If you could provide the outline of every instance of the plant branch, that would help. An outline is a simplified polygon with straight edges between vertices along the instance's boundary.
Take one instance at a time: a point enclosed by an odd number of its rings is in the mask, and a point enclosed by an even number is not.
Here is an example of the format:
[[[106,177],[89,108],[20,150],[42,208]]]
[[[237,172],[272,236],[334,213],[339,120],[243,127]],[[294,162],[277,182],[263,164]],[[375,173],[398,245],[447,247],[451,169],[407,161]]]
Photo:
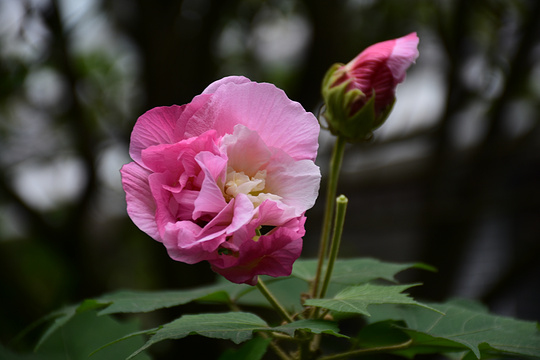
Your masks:
[[[346,211],[348,200],[344,195],[340,195],[335,201],[337,206],[336,211],[333,237],[332,237],[330,253],[327,267],[326,272],[323,283],[320,293],[321,298],[325,296],[328,288],[333,270],[334,265],[338,255],[341,240],[345,218]]]
[[[281,305],[277,299],[269,290],[260,277],[259,277],[256,285],[259,290],[265,297],[276,311],[280,314],[281,317],[289,323],[294,322],[292,318],[285,308]]]
[[[311,292],[313,298],[318,298],[319,285],[322,269],[326,257],[326,253],[328,246],[328,241],[331,229],[331,221],[333,216],[335,200],[337,189],[338,180],[344,154],[346,141],[342,136],[337,136],[330,163],[330,170],[327,188],[326,205],[323,222],[323,226],[321,235],[319,252],[318,257],[318,261],[316,273]]]
[[[318,360],[335,360],[344,359],[355,356],[369,355],[379,353],[383,353],[393,351],[406,349],[412,345],[413,341],[414,340],[410,339],[403,343],[394,345],[377,347],[364,349],[359,349],[346,352],[338,354],[322,357]]]

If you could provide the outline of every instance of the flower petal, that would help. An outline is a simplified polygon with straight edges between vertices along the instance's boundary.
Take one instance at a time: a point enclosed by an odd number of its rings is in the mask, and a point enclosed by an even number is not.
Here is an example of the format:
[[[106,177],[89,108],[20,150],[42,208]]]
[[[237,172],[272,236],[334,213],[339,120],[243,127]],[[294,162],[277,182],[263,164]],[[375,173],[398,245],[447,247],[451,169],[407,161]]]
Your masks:
[[[395,80],[396,84],[402,82],[405,78],[406,71],[411,65],[418,58],[419,54],[417,47],[418,47],[419,39],[414,31],[413,33],[397,39],[387,62],[387,65],[391,71]]]
[[[215,93],[220,86],[231,83],[236,84],[248,83],[251,82],[248,78],[241,76],[228,76],[216,81],[211,84],[204,90],[202,94],[211,94]]]
[[[217,88],[210,100],[201,111],[196,112],[186,125],[186,136],[197,136],[209,129],[214,128],[219,135],[231,134],[234,130],[234,125],[241,124],[258,133],[268,147],[280,148],[295,159],[315,159],[318,146],[319,125],[313,114],[306,112],[300,104],[289,99],[284,92],[271,84],[265,83],[243,82],[245,83],[226,82],[217,87],[211,85],[210,89]]]
[[[251,130],[241,124],[235,126],[233,134],[224,136],[222,142],[222,146],[227,153],[228,161],[228,165],[233,168],[236,172],[243,172],[249,176],[254,176],[270,159],[272,154],[257,132]]]
[[[194,204],[193,221],[209,215],[214,216],[220,212],[227,204],[224,198],[222,189],[218,186],[217,181],[218,179],[222,184],[226,175],[227,163],[227,158],[222,155],[216,155],[209,152],[201,152],[196,156],[196,160],[205,175],[200,191]]]
[[[319,167],[309,160],[294,161],[285,154],[278,151],[274,155],[267,168],[266,188],[268,192],[282,197],[281,202],[289,207],[293,212],[288,214],[289,217],[296,217],[302,214],[313,206],[318,196],[321,176]]]
[[[229,255],[223,255],[219,258],[215,260],[210,260],[213,270],[233,282],[238,283],[246,283],[252,285],[257,284],[257,275],[267,275],[275,277],[282,276],[288,276],[291,274],[294,261],[300,256],[302,249],[302,237],[305,233],[304,229],[305,217],[303,216],[292,220],[285,225],[277,228],[267,236],[262,236],[256,241],[249,239],[240,246],[238,253],[238,257]],[[234,261],[231,265],[230,261]]]
[[[129,152],[132,159],[140,163],[142,150],[154,145],[174,143],[180,139],[175,132],[176,122],[185,109],[186,105],[180,106],[174,105],[169,107],[157,107],[150,110],[140,116],[136,123],[132,132]]]
[[[150,172],[133,161],[123,166],[121,170],[122,184],[123,188],[126,193],[127,212],[134,223],[143,231],[156,240],[160,240],[158,229],[156,222],[156,205],[149,185],[148,178]]]

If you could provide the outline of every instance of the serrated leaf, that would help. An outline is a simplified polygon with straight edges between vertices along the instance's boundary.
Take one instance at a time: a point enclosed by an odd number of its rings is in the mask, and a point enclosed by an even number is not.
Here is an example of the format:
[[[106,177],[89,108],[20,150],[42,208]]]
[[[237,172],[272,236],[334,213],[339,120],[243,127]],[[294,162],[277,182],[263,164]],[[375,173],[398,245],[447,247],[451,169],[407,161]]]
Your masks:
[[[63,327],[63,331],[55,333],[45,341],[36,353],[43,358],[53,355],[61,355],[61,359],[68,359],[79,360],[88,359],[90,354],[100,346],[126,333],[130,333],[136,331],[139,327],[138,322],[133,320],[120,322],[108,316],[97,316],[96,311],[88,311],[79,314]],[[123,359],[136,349],[142,346],[144,342],[141,338],[132,338],[121,343],[103,350],[93,356],[92,359],[98,360],[119,359]],[[150,359],[147,355],[140,353],[138,359]]]
[[[421,263],[405,263],[401,264],[384,262],[370,258],[358,258],[356,259],[345,259],[336,261],[332,275],[331,282],[349,285],[355,285],[372,281],[376,279],[384,279],[395,283],[395,275],[407,269],[416,268],[432,271],[434,271],[434,267]],[[293,267],[292,275],[309,282],[314,280],[316,272],[317,260],[297,260]]]
[[[332,335],[334,336],[348,338],[348,336],[339,333],[339,329],[336,323],[334,322],[322,320],[301,320],[275,327],[271,329],[271,330],[285,333],[293,337],[297,330],[301,330],[308,331],[315,334],[319,334],[323,333]]]
[[[229,349],[225,350],[218,360],[259,360],[263,357],[267,350],[268,346],[272,340],[269,338],[256,337],[243,344],[238,350]]]
[[[375,285],[370,283],[361,285],[349,287],[338,293],[331,299],[310,299],[305,301],[306,305],[321,307],[332,310],[341,312],[354,313],[370,316],[370,314],[367,310],[368,306],[376,304],[400,304],[415,305],[438,311],[416,301],[408,296],[408,294],[403,294],[402,292],[413,286],[419,285],[418,284],[408,285]]]
[[[43,321],[55,320],[52,324],[41,337],[35,349],[37,349],[55,332],[67,323],[77,314],[96,309],[103,308],[97,315],[105,315],[119,313],[132,313],[153,311],[159,309],[182,305],[194,301],[225,302],[231,301],[231,297],[238,296],[245,291],[253,288],[246,285],[240,285],[228,283],[220,283],[220,284],[194,289],[186,290],[164,291],[120,291],[107,294],[95,299],[89,299],[85,300],[79,304],[68,306],[58,310],[46,316]]]
[[[216,302],[225,302],[230,301],[228,292],[237,287],[239,288],[236,290],[245,289],[246,286],[231,284],[221,284],[188,290],[154,291],[120,291],[103,295],[96,300],[109,305],[99,313],[100,315],[118,313],[126,313],[147,312],[159,309],[182,305],[195,300],[200,300]]]
[[[212,338],[227,339],[236,343],[240,343],[253,337],[253,331],[259,331],[268,330],[269,328],[265,321],[253,314],[242,312],[232,312],[230,313],[222,313],[189,315],[185,315],[178,319],[163,326],[139,349],[131,355],[128,359],[130,359],[145,349],[158,342],[169,339],[180,339],[192,334],[196,334]]]
[[[401,354],[411,356],[418,353],[437,352],[445,347],[449,347],[448,351],[469,350],[478,359],[488,357],[487,354],[522,356],[540,358],[540,333],[536,323],[490,314],[478,306],[472,306],[461,301],[451,301],[443,304],[428,304],[447,314],[442,315],[419,308],[404,308],[397,306],[377,306],[371,309],[373,315],[371,320],[391,319],[404,321],[408,327],[401,329],[413,339],[415,345]]]

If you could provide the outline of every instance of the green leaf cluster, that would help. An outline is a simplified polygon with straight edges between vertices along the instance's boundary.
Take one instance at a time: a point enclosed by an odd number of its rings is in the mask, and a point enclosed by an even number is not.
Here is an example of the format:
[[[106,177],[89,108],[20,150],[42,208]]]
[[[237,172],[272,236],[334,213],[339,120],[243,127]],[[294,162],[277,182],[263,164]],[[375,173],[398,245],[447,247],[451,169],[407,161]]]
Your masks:
[[[451,354],[455,357],[466,359],[486,359],[503,356],[540,358],[540,331],[535,323],[492,315],[480,306],[454,300],[443,304],[422,303],[410,297],[405,291],[418,284],[399,284],[395,277],[399,272],[413,268],[432,270],[429,266],[417,263],[399,264],[386,263],[373,259],[351,259],[336,261],[328,297],[321,299],[309,299],[309,285],[315,276],[316,264],[314,260],[296,261],[291,277],[275,279],[265,278],[269,289],[283,306],[293,315],[294,322],[282,323],[268,316],[266,299],[252,286],[222,283],[190,290],[152,291],[117,291],[64,308],[43,319],[52,323],[38,344],[38,349],[47,347],[57,333],[76,321],[85,321],[87,314],[93,314],[94,318],[112,319],[109,315],[123,313],[144,313],[194,302],[209,304],[209,313],[186,314],[168,323],[142,331],[132,328],[93,346],[95,356],[123,345],[122,358],[138,358],[145,355],[148,348],[161,341],[179,339],[194,335],[228,340],[235,344],[245,344],[223,354],[221,359],[261,359],[269,348],[280,342],[323,336],[348,339],[355,345],[340,355],[344,357],[383,352],[411,358],[418,354],[433,353]],[[361,323],[368,323],[356,334],[345,334],[340,331],[338,318],[344,317],[358,317]],[[212,312],[212,304],[229,305],[231,312]],[[336,355],[320,355],[322,360]],[[318,316],[310,319],[316,308]],[[147,336],[145,343],[140,336]]]

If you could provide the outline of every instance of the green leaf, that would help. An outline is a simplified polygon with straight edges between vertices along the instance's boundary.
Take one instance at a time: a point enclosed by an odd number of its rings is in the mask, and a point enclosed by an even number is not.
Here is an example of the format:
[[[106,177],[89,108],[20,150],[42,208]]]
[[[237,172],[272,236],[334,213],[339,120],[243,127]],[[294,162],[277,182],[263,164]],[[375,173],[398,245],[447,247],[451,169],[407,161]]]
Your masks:
[[[255,337],[244,344],[240,348],[236,350],[230,349],[225,350],[218,360],[259,360],[263,357],[267,350],[268,346],[272,340],[269,338]]]
[[[332,335],[334,336],[348,338],[348,336],[339,333],[339,329],[336,323],[334,322],[322,320],[301,320],[272,328],[271,330],[285,333],[293,337],[297,330],[301,330],[308,331],[315,334],[319,334],[323,333]]]
[[[36,352],[41,358],[82,360],[89,358],[89,355],[103,344],[111,341],[127,333],[137,331],[139,325],[137,321],[126,321],[120,322],[108,316],[97,316],[96,311],[87,311],[76,316],[59,331],[47,338]],[[122,359],[126,357],[135,350],[143,345],[143,340],[140,338],[132,338],[121,343],[103,350],[93,356],[92,360]],[[136,359],[150,359],[146,354],[142,353]]]
[[[227,282],[195,289],[187,290],[165,291],[120,291],[103,295],[95,299],[88,299],[79,304],[65,307],[54,312],[46,316],[42,321],[49,321],[54,319],[53,323],[42,336],[37,344],[36,348],[40,347],[42,343],[60,328],[66,324],[77,314],[96,309],[103,308],[97,315],[103,315],[119,313],[126,313],[149,312],[159,309],[182,305],[194,301],[204,301],[225,303],[231,301],[232,297],[239,296],[244,292],[251,289],[252,287],[245,285],[232,284]]]
[[[450,301],[443,304],[428,304],[447,315],[442,315],[438,313],[420,308],[407,308],[389,305],[375,306],[371,309],[373,321],[390,319],[403,321],[408,326],[401,329],[413,339],[413,346],[400,354],[411,356],[420,353],[450,351],[470,351],[477,359],[488,358],[493,354],[499,355],[525,356],[529,357],[540,358],[540,333],[537,323],[489,314],[484,308],[461,301]],[[471,358],[466,354],[464,358]]]
[[[406,263],[400,264],[384,262],[375,259],[367,258],[359,258],[357,259],[351,259],[339,260],[335,262],[334,268],[331,279],[332,283],[338,283],[348,285],[356,285],[369,282],[376,279],[384,279],[392,282],[396,282],[395,277],[396,274],[407,269],[415,268],[434,271],[434,268],[422,263]],[[314,280],[316,272],[317,260],[299,260],[294,263],[292,275],[309,282]]]
[[[162,326],[144,345],[130,356],[129,360],[150,346],[158,342],[169,339],[180,339],[192,334],[196,334],[212,338],[227,339],[236,343],[240,343],[253,337],[253,331],[269,330],[269,328],[265,321],[253,314],[241,312],[232,312],[228,313],[222,313],[189,315],[185,315],[180,318]]]
[[[104,295],[98,298],[97,301],[109,305],[99,313],[100,315],[118,313],[125,313],[148,312],[159,309],[182,305],[197,300],[215,302],[226,302],[231,301],[227,290],[238,290],[248,287],[234,284],[219,284],[206,287],[189,290],[161,291],[120,291]]]
[[[341,312],[354,313],[370,316],[370,314],[367,310],[368,306],[375,304],[402,304],[415,305],[438,311],[426,305],[419,303],[402,292],[407,289],[418,284],[410,285],[389,285],[391,286],[367,284],[349,287],[337,294],[331,299],[310,299],[305,301],[306,305],[321,307],[332,310]]]

